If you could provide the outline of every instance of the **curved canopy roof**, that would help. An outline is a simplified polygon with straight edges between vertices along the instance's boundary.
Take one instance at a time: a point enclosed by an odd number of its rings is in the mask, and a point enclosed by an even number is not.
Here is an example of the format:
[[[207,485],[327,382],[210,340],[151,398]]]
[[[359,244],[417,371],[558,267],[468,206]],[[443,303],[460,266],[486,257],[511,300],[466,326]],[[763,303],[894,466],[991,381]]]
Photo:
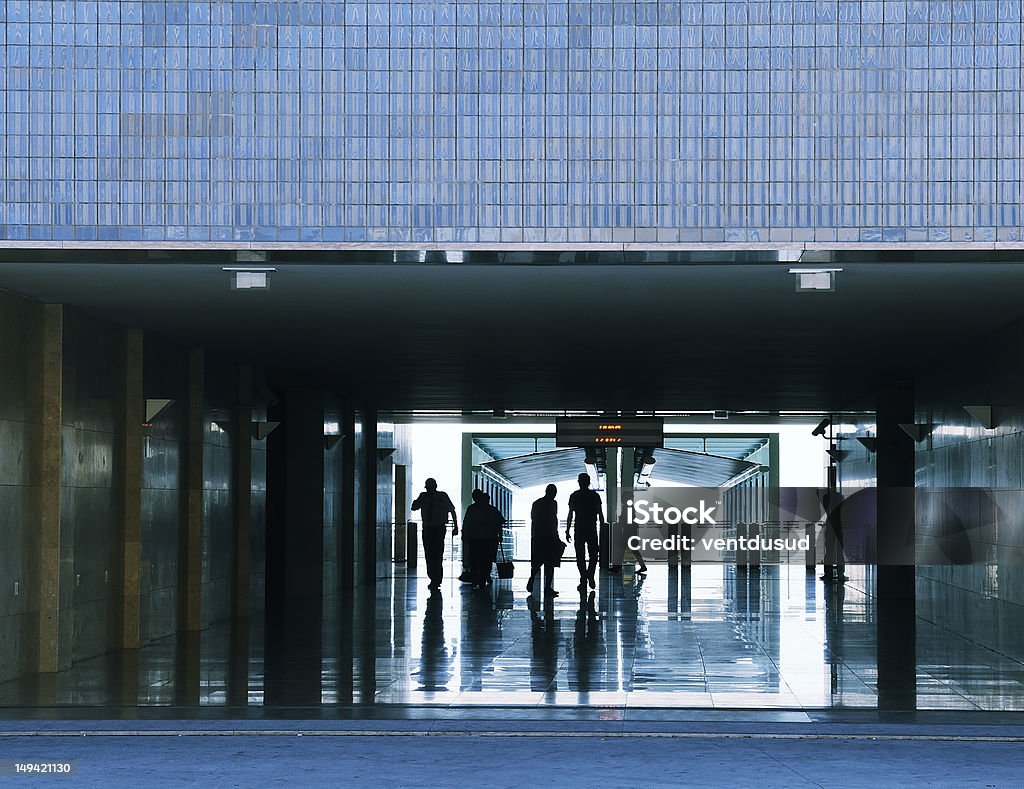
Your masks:
[[[734,477],[759,465],[745,460],[677,449],[660,448],[654,450],[655,464],[650,481],[705,487],[719,487]],[[536,452],[482,463],[482,467],[515,487],[524,488],[574,479],[584,469],[585,450],[575,448]]]

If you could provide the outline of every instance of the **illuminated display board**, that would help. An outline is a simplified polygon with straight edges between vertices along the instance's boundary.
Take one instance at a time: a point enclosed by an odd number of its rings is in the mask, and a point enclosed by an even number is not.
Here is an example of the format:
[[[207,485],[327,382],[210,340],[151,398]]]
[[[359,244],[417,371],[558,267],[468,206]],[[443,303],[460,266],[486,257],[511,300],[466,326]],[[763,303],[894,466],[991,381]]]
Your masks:
[[[609,446],[662,447],[664,436],[664,419],[656,417],[565,417],[556,419],[556,447],[590,447]]]

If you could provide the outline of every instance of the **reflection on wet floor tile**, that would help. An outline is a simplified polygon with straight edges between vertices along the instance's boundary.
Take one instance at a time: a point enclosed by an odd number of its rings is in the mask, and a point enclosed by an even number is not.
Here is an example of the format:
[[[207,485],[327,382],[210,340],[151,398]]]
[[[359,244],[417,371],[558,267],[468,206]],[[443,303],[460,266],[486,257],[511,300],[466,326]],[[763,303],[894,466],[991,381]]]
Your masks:
[[[167,639],[130,654],[113,654],[79,663],[67,671],[0,684],[0,706],[29,707],[68,705],[115,708],[153,707],[198,708],[227,716],[242,711],[313,710],[336,715],[347,709],[390,709],[410,717],[429,711],[506,707],[539,710],[592,709],[597,716],[630,710],[849,709],[880,706],[879,677],[892,684],[892,666],[877,667],[877,617],[871,570],[849,567],[846,587],[827,587],[802,567],[746,568],[698,566],[676,569],[653,567],[647,579],[601,574],[597,591],[580,595],[570,567],[559,572],[557,599],[527,598],[521,578],[476,592],[458,583],[450,572],[440,594],[430,594],[422,577],[400,575],[356,592],[354,598],[327,597],[318,610],[264,622],[262,618],[213,626],[193,639]],[[918,709],[1024,710],[1024,663],[918,617],[908,649],[916,653],[916,703]]]

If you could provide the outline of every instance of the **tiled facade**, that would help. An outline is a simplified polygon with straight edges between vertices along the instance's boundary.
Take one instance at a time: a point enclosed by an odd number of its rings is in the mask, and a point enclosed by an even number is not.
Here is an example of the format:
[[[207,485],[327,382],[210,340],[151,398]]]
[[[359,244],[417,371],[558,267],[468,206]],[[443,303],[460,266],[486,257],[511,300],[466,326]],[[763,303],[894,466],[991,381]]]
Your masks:
[[[779,0],[756,2],[149,2],[10,0],[0,6],[0,159],[0,240],[330,242],[922,242],[1018,240],[1021,217],[1022,6],[1013,1]]]

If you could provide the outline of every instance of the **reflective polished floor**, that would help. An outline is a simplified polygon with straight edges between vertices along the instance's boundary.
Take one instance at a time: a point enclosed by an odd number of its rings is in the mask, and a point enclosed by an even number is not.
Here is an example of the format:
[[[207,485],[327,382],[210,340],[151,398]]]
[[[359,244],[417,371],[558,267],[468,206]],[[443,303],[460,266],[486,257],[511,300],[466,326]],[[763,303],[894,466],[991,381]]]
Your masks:
[[[332,596],[281,617],[223,623],[193,638],[169,638],[132,653],[116,653],[81,662],[58,674],[30,677],[0,685],[0,704],[5,715],[145,714],[162,709],[212,716],[339,715],[344,710],[372,708],[408,717],[437,715],[440,709],[496,707],[591,709],[598,715],[632,709],[820,710],[878,708],[878,650],[873,568],[848,567],[848,583],[828,586],[804,567],[652,566],[648,576],[601,573],[595,592],[578,593],[576,567],[567,563],[556,573],[557,599],[531,598],[525,593],[526,565],[516,564],[517,577],[478,591],[458,582],[450,565],[440,593],[429,593],[424,576],[403,571],[351,597]],[[1024,711],[1024,664],[917,617],[911,628],[911,702],[917,710]]]

